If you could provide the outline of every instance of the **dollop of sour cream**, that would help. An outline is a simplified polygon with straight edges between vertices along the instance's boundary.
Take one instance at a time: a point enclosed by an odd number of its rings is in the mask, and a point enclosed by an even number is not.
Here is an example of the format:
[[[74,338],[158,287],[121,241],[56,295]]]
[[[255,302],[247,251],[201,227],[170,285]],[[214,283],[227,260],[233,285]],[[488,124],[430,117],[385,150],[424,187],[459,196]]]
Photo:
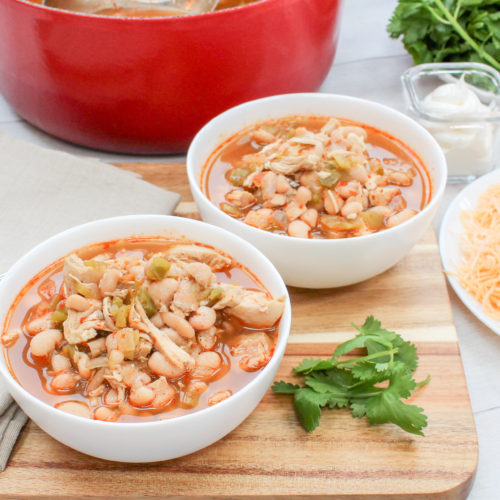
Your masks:
[[[431,132],[444,151],[448,165],[449,175],[457,177],[468,176],[476,176],[486,172],[492,168],[494,139],[494,125],[483,120],[493,112],[489,107],[483,104],[476,93],[462,79],[455,83],[447,83],[436,88],[423,99],[422,104],[425,111],[431,116],[453,120],[453,123],[441,123],[436,121],[422,120],[422,124]]]

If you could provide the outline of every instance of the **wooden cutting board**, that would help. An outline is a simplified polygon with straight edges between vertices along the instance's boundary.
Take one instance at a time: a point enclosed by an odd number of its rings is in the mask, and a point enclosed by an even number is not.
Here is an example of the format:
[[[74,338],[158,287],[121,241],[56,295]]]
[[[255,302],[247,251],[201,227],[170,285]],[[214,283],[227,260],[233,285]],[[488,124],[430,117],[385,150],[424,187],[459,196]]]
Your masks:
[[[398,499],[465,498],[470,490],[477,463],[477,438],[446,287],[434,232],[430,229],[424,237],[400,263],[380,276],[355,286],[319,291],[290,288],[293,312],[292,329],[287,350],[277,378],[293,381],[292,368],[307,356],[329,356],[337,344],[353,336],[352,321],[360,325],[368,314],[374,314],[385,326],[417,344],[420,360],[417,378],[433,377],[430,384],[416,391],[412,402],[424,408],[429,420],[424,437],[409,435],[393,425],[370,426],[366,420],[353,419],[347,410],[324,411],[319,429],[308,435],[297,422],[290,398],[268,392],[253,414],[233,432],[212,446],[186,457],[154,464],[126,464],[110,462],[86,456],[58,443],[30,422],[19,439],[6,470],[0,474],[0,498],[7,498],[138,498],[184,497],[209,499],[228,498],[287,498]],[[146,181],[183,194],[177,215],[197,217],[183,163],[171,164],[126,164],[121,167],[141,174]],[[122,447],[128,446],[125,435]]]

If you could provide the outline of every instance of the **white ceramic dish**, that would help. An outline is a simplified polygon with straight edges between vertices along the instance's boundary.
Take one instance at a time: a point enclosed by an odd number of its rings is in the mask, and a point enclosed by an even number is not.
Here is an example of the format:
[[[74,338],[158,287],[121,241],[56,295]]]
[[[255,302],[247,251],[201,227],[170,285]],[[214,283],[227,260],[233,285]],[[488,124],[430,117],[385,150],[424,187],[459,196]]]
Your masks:
[[[426,130],[407,116],[383,105],[351,97],[327,94],[287,94],[248,102],[227,111],[215,118],[203,127],[192,142],[187,155],[187,170],[192,193],[203,220],[226,229],[241,236],[261,250],[274,264],[288,285],[310,288],[338,287],[363,281],[385,271],[401,259],[422,236],[433,218],[445,188],[447,175],[445,158],[438,144]],[[432,198],[429,204],[413,218],[398,226],[369,235],[351,238],[328,240],[292,238],[257,229],[234,219],[217,208],[200,189],[202,169],[213,150],[226,139],[247,126],[273,118],[298,114],[341,117],[373,126],[398,138],[411,148],[426,165],[432,180]]]
[[[104,459],[128,462],[149,462],[174,458],[194,452],[211,444],[224,436],[241,423],[255,408],[271,384],[283,356],[289,333],[291,318],[290,300],[283,281],[269,260],[244,240],[224,230],[197,221],[176,217],[156,215],[139,215],[105,219],[78,226],[50,238],[36,247],[20,259],[10,270],[0,284],[0,326],[4,324],[6,314],[15,297],[31,278],[55,260],[73,251],[89,244],[137,235],[148,236],[184,237],[220,248],[254,273],[274,297],[286,296],[285,310],[280,322],[278,339],[274,354],[267,366],[248,384],[229,398],[218,404],[184,416],[154,422],[134,423],[113,423],[87,419],[58,410],[36,398],[24,389],[11,375],[1,355],[0,371],[12,396],[31,419],[52,437],[81,452]]]
[[[492,185],[500,183],[500,170],[496,170],[481,177],[462,190],[453,201],[448,208],[442,222],[439,239],[439,243],[442,262],[445,270],[453,272],[461,258],[460,239],[463,229],[460,217],[462,211],[474,208],[480,195],[484,193]],[[458,279],[452,275],[447,274],[447,277],[453,289],[468,309],[482,322],[496,333],[500,335],[500,321],[495,320],[485,314],[481,305],[471,294],[462,288]]]

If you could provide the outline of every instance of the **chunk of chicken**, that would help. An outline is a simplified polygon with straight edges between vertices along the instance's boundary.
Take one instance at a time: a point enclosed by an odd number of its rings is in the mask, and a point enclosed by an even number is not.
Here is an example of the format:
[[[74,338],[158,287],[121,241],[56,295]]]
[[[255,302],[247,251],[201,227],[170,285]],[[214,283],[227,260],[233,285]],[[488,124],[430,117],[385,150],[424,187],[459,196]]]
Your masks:
[[[172,310],[180,311],[185,314],[192,312],[197,310],[199,306],[199,302],[197,294],[197,290],[194,283],[188,279],[184,279],[179,282],[178,288],[174,295],[172,302]],[[164,322],[166,320],[163,318]]]
[[[271,358],[273,350],[273,343],[269,336],[263,332],[252,332],[254,333],[240,334],[234,341],[234,343],[230,349],[233,356],[240,357],[239,364],[240,368],[246,371],[254,371],[266,365]]]
[[[282,315],[284,310],[284,298],[276,299],[271,299],[262,292],[243,290],[243,295],[240,303],[227,309],[227,313],[238,318],[244,322],[247,326],[255,328],[268,328],[274,325]]]
[[[204,288],[208,287],[214,282],[216,278],[211,269],[209,265],[199,262],[191,263],[185,266],[186,272],[198,283]]]
[[[63,330],[65,338],[69,344],[76,344],[87,341],[97,336],[97,330],[108,330],[105,324],[103,314],[100,308],[100,301],[92,301],[91,306],[87,311],[79,312],[69,309],[67,318],[63,324]]]
[[[208,265],[213,272],[218,272],[223,270],[230,266],[232,262],[230,258],[213,249],[193,244],[194,245],[177,245],[169,249],[166,254],[169,259],[187,262],[197,261],[198,262],[202,262]]]
[[[149,319],[139,301],[135,300],[129,315],[129,322],[131,326],[149,334],[153,340],[155,348],[177,367],[182,367],[186,371],[191,371],[195,365],[195,361],[193,357],[172,341],[166,333],[158,329]]]
[[[159,281],[155,281],[148,284],[146,288],[154,303],[158,310],[163,305],[168,307],[174,295],[178,288],[179,284],[177,280],[172,278],[166,278]]]
[[[247,191],[239,189],[235,189],[225,194],[225,199],[230,203],[235,206],[239,208],[245,208],[250,206],[254,204],[256,200],[255,196],[251,193]]]
[[[82,283],[92,283],[97,285],[103,275],[105,270],[105,266],[99,267],[87,266],[83,260],[75,254],[71,254],[65,259],[63,271],[64,280],[69,290],[73,290],[73,285],[69,277],[72,276],[77,279]]]
[[[223,309],[227,307],[233,307],[240,303],[241,299],[243,295],[244,291],[241,287],[237,285],[233,285],[226,283],[217,283],[216,286],[217,288],[221,288],[223,292],[223,296],[219,301],[215,303],[213,307],[215,310],[219,310]]]

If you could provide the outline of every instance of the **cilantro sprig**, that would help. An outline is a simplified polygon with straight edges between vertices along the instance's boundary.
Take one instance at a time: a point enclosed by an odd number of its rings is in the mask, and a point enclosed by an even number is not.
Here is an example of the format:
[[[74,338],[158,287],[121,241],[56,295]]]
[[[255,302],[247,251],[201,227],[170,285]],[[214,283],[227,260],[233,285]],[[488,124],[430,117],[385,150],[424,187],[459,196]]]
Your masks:
[[[486,63],[500,71],[500,21],[499,0],[398,0],[398,4],[391,18],[387,29],[391,37],[396,38],[402,37],[403,43],[406,49],[413,57],[415,64],[446,61],[469,61]]]
[[[272,389],[276,394],[293,395],[296,414],[306,431],[311,432],[318,426],[322,408],[349,407],[353,417],[360,418],[366,416],[371,424],[393,423],[409,433],[423,435],[422,429],[427,426],[427,418],[423,413],[423,408],[408,404],[402,401],[409,398],[416,387],[428,383],[431,377],[419,383],[415,381],[413,374],[419,364],[416,347],[394,332],[382,329],[381,322],[369,315],[362,327],[353,326],[360,332],[354,338],[338,346],[330,359],[304,359],[301,364],[293,369],[296,373],[305,377],[303,386],[281,381],[273,383]],[[366,351],[362,356],[342,359],[344,355],[360,348]]]

